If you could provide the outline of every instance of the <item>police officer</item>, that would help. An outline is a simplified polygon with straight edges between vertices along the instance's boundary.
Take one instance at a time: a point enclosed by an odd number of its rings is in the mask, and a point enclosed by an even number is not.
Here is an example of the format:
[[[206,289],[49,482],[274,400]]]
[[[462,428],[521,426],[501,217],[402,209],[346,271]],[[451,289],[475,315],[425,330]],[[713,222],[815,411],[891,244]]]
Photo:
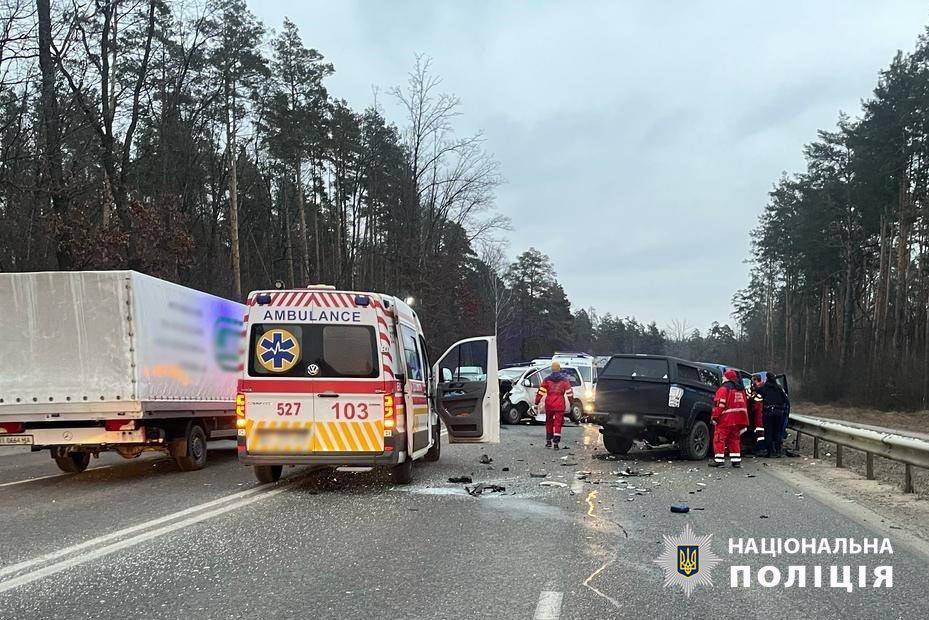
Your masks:
[[[786,419],[789,413],[790,405],[788,396],[777,383],[773,372],[766,371],[763,383],[758,390],[763,402],[763,416],[766,457],[780,458],[782,454],[782,446],[784,435]]]

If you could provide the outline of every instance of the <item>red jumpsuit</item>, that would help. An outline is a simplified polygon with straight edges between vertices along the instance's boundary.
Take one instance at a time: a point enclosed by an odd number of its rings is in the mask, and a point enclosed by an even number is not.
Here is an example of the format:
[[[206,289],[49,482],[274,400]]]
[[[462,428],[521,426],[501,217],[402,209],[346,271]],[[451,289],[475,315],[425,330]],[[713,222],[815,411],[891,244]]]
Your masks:
[[[715,425],[713,442],[714,448],[714,460],[716,464],[722,464],[725,459],[725,454],[728,449],[731,463],[735,466],[740,466],[741,460],[741,435],[748,426],[748,402],[737,373],[732,370],[726,370],[723,376],[726,380],[716,393],[714,399],[714,406],[711,419]]]
[[[753,387],[749,393],[747,391],[750,422],[750,426],[754,425],[755,439],[758,444],[763,444],[765,438],[763,422],[763,399],[758,392],[757,388]]]
[[[564,416],[567,409],[567,403],[573,399],[573,390],[568,377],[560,372],[555,372],[543,380],[535,398],[535,405],[539,404],[543,398],[545,399],[546,425],[546,442],[553,442],[556,447],[559,446]]]

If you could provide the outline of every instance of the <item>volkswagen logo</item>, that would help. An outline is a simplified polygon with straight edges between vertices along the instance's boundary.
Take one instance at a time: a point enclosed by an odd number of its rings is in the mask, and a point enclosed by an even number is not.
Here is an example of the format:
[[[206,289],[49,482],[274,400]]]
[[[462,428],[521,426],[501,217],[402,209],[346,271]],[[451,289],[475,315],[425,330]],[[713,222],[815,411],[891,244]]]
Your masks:
[[[320,370],[319,366],[316,364],[311,364],[307,366],[307,373],[311,376],[315,376],[319,374]]]

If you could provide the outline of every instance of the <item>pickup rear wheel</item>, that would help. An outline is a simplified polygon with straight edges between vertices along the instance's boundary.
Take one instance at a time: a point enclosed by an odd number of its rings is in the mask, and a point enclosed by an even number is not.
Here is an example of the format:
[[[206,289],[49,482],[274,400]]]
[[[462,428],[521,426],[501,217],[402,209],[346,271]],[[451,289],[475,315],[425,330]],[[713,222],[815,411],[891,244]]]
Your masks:
[[[412,481],[413,461],[407,456],[406,460],[402,463],[391,467],[390,474],[394,482],[399,485],[404,485],[408,484]]]
[[[633,439],[619,435],[604,435],[603,438],[604,445],[609,453],[616,455],[625,455],[633,445]]]
[[[704,420],[700,419],[695,421],[688,431],[678,441],[680,452],[683,457],[690,460],[702,460],[706,458],[710,447],[710,432],[707,424]]]
[[[254,470],[255,476],[259,483],[264,484],[276,482],[281,478],[283,467],[282,465],[255,465]]]
[[[181,471],[193,471],[202,469],[205,465],[207,457],[207,438],[203,427],[198,424],[191,424],[187,429],[185,438],[174,443],[172,455]]]
[[[91,456],[90,452],[73,452],[58,454],[53,452],[52,456],[55,461],[57,466],[65,473],[81,473],[87,469]]]

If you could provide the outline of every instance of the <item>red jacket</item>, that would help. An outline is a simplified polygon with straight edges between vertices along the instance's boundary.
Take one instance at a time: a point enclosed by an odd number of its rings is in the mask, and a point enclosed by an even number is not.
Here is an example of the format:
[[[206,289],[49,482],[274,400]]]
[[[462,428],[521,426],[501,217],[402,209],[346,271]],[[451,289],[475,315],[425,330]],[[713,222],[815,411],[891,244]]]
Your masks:
[[[730,370],[723,375],[727,379],[717,391],[714,397],[714,405],[712,413],[712,420],[721,425],[747,427],[749,422],[748,417],[748,403],[745,391],[737,382],[737,374],[735,380],[730,376]]]
[[[535,404],[538,405],[544,396],[545,402],[545,411],[550,413],[565,412],[568,406],[566,400],[573,399],[573,389],[566,375],[556,371],[544,379],[535,397]]]

